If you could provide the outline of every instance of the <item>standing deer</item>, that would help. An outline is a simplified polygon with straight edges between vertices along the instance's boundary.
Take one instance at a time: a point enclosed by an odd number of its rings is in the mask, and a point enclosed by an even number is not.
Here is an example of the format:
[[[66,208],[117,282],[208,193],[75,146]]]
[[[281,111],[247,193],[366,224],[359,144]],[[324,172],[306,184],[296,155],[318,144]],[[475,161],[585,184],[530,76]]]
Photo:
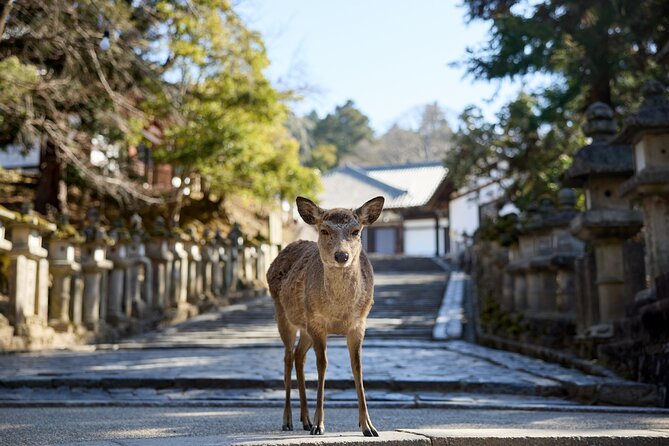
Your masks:
[[[327,366],[326,342],[328,334],[346,335],[352,370],[357,394],[359,414],[359,424],[365,436],[379,436],[368,415],[362,378],[361,355],[367,317],[373,303],[373,273],[371,265],[361,246],[361,232],[364,226],[372,224],[380,216],[385,198],[379,197],[371,199],[355,211],[338,208],[329,210],[322,209],[306,198],[298,197],[296,203],[300,215],[305,222],[316,227],[319,232],[318,242],[299,240],[288,245],[271,264],[267,276],[270,292],[274,300],[277,324],[285,349],[284,364],[285,405],[282,430],[293,430],[290,400],[292,367],[295,362],[300,401],[300,419],[305,430],[310,430],[311,435],[321,435],[325,432],[323,403],[325,375]],[[309,417],[305,388],[304,367],[306,353],[312,345],[316,354],[318,375],[317,401],[313,425]],[[299,329],[299,342],[294,346]]]

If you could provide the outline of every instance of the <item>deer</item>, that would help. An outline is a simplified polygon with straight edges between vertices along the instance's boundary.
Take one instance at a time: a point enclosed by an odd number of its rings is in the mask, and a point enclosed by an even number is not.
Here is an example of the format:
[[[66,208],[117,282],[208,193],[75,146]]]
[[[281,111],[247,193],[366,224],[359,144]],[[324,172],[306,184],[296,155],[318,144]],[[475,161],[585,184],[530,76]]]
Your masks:
[[[379,436],[369,417],[362,378],[362,345],[365,333],[367,317],[373,305],[373,268],[362,246],[362,229],[377,220],[383,208],[384,198],[380,196],[368,201],[356,210],[337,208],[326,210],[304,197],[296,197],[297,210],[304,221],[318,230],[318,242],[299,240],[287,245],[272,263],[267,273],[268,288],[273,299],[278,330],[284,346],[284,373],[285,401],[282,430],[293,431],[291,403],[292,368],[295,363],[300,405],[300,420],[305,430],[309,430],[311,435],[323,435],[325,431],[324,414],[324,390],[327,365],[327,338],[329,334],[344,335],[346,339],[358,402],[359,425],[364,436]],[[304,369],[306,353],[312,346],[315,352],[318,376],[317,397],[313,423],[309,417],[305,386]],[[299,340],[295,346],[298,332]]]

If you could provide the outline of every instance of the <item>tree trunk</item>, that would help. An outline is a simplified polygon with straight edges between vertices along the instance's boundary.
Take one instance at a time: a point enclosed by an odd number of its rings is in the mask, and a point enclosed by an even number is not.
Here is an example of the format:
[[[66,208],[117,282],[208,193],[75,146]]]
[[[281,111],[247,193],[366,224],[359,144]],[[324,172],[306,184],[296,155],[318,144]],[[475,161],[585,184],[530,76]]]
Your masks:
[[[45,215],[47,214],[48,207],[51,206],[62,214],[67,212],[67,188],[63,178],[64,176],[64,165],[56,147],[48,138],[44,138],[41,149],[40,160],[40,177],[37,186],[35,198],[35,210]]]
[[[1,0],[2,7],[0,11],[0,39],[4,33],[4,31],[8,17],[13,6],[14,0]]]

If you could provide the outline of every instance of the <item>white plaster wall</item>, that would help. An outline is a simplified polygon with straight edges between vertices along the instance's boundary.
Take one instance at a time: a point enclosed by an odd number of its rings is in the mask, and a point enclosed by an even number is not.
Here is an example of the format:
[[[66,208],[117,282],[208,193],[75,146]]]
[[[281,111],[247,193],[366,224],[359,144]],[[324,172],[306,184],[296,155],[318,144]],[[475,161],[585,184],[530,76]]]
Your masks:
[[[435,219],[421,219],[419,220],[405,220],[404,224],[403,245],[404,254],[412,256],[424,256],[433,257],[435,254]],[[440,219],[440,234],[439,245],[440,254],[444,254],[444,248],[445,244],[443,228],[447,227],[448,223],[448,219]]]
[[[459,191],[459,196],[451,200],[449,204],[449,210],[450,226],[449,230],[450,236],[450,255],[456,255],[465,248],[464,233],[471,237],[479,226],[479,207],[482,205],[497,199],[503,195],[503,190],[498,183],[493,183],[474,191],[470,192],[463,190]]]

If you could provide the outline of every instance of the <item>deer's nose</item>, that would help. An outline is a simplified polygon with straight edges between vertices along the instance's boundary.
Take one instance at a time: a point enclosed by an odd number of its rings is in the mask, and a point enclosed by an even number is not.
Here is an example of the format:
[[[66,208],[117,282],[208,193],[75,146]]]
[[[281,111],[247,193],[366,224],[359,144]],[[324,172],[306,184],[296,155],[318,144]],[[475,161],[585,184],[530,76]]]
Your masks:
[[[334,256],[337,263],[345,263],[349,258],[349,254],[344,252],[336,252]]]

